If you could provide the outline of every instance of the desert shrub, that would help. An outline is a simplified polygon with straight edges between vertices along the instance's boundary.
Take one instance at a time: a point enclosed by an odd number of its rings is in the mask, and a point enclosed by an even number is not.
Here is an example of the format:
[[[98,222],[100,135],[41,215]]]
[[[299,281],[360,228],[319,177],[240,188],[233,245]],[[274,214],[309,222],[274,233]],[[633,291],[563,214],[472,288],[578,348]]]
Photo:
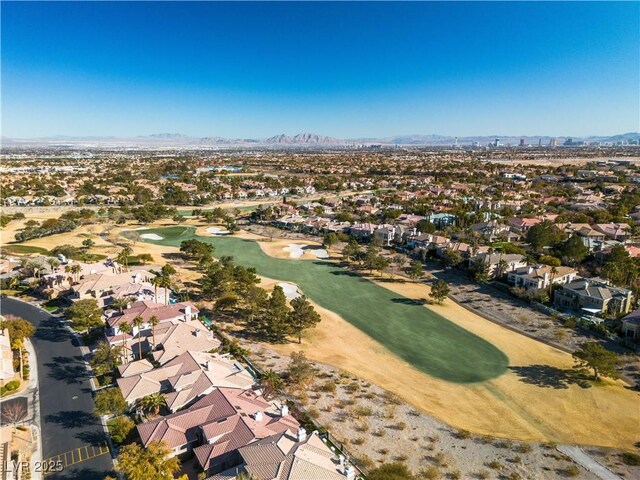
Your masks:
[[[365,439],[363,437],[359,437],[357,438],[352,440],[351,443],[355,445],[362,445],[365,443]]]
[[[480,480],[485,480],[489,478],[490,474],[489,472],[485,470],[481,470],[475,474],[475,477],[479,479]]]
[[[527,454],[525,453],[529,453],[533,450],[532,449],[531,445],[522,443],[524,444],[520,444],[514,448],[518,453]]]
[[[356,431],[363,433],[368,431],[369,429],[369,425],[366,423],[360,423],[354,427]]]
[[[441,472],[440,471],[436,466],[432,465],[419,472],[419,478],[427,480],[439,480],[442,476]]]
[[[316,419],[320,417],[320,411],[315,407],[311,407],[307,409],[307,413],[313,418]]]
[[[372,430],[372,434],[377,437],[383,437],[386,433],[384,429],[377,429],[373,431]]]
[[[627,465],[633,466],[637,466],[640,465],[640,454],[628,452],[624,452],[621,456],[623,462]]]
[[[449,456],[442,452],[438,452],[434,457],[434,461],[437,465],[441,467],[445,467],[449,465],[450,461],[450,460]]]
[[[402,400],[395,394],[391,392],[385,391],[382,396],[383,400],[388,404],[396,405],[400,405],[402,404]]]
[[[471,433],[468,431],[463,429],[456,431],[456,438],[461,439],[467,439],[471,437]]]
[[[393,429],[401,431],[405,430],[407,426],[406,423],[402,421],[397,423],[392,426]]]
[[[335,393],[337,388],[335,383],[331,381],[327,381],[320,385],[318,388],[321,392],[330,393]]]
[[[516,456],[512,458],[512,462],[516,464],[521,464],[522,462],[522,460],[520,456]]]
[[[360,388],[360,387],[359,383],[354,381],[344,387],[345,390],[350,393],[354,393],[358,391]]]
[[[404,454],[401,454],[394,457],[393,458],[394,461],[401,462],[405,462],[408,460],[408,456]]]
[[[511,447],[512,445],[512,443],[510,441],[506,440],[500,440],[496,442],[495,442],[494,446],[497,448],[499,448],[506,449]]]
[[[459,480],[462,476],[460,471],[458,470],[454,470],[448,473],[448,478],[452,479],[453,480]]]
[[[488,467],[494,470],[498,470],[502,469],[502,464],[498,461],[496,460],[494,460],[488,463],[487,464]]]
[[[520,473],[513,471],[515,472],[511,472],[508,477],[509,480],[520,480],[522,479],[522,475]]]
[[[378,454],[379,453],[382,455],[387,455],[389,452],[390,451],[386,448],[382,448],[378,450]]]
[[[365,407],[361,405],[356,406],[351,412],[355,418],[368,417],[369,417],[373,414],[373,410],[369,407]]]
[[[580,474],[580,470],[579,469],[576,465],[572,464],[568,466],[561,469],[559,469],[558,473],[566,477],[576,477]]]

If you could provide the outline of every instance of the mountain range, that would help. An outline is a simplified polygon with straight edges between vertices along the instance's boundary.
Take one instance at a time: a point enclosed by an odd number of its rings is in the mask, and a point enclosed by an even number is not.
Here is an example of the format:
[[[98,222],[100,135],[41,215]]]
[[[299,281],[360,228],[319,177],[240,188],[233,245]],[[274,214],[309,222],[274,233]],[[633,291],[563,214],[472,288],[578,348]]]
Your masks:
[[[430,134],[401,135],[379,138],[366,138],[342,139],[310,133],[300,133],[293,136],[282,134],[263,139],[233,139],[216,136],[197,137],[176,133],[161,133],[143,136],[129,137],[101,136],[59,136],[24,139],[2,137],[2,146],[94,146],[189,147],[193,148],[210,146],[261,147],[283,148],[292,147],[301,147],[371,145],[443,146],[480,144],[486,145],[498,139],[501,144],[518,145],[522,139],[525,145],[549,144],[554,137],[560,145],[570,138],[574,141],[613,143],[640,140],[640,133],[632,132],[610,136],[591,136],[585,137],[551,136],[547,135],[535,136],[528,135],[518,136],[509,135],[473,136],[460,137]]]

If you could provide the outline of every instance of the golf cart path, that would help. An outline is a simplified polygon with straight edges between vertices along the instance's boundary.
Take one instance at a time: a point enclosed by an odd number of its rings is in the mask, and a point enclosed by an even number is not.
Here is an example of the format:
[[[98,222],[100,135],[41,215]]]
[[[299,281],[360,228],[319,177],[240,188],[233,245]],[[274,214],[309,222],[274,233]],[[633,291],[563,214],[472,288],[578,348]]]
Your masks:
[[[623,480],[622,478],[608,469],[591,457],[580,448],[576,446],[563,445],[557,447],[557,450],[570,457],[577,463],[589,471],[596,475],[602,480]]]

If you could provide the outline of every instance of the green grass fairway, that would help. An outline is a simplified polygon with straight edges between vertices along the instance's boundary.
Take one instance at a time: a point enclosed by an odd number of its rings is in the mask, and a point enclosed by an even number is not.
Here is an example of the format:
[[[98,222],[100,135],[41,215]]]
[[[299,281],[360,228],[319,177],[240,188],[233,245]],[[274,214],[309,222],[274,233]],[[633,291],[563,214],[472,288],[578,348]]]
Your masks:
[[[499,376],[505,372],[508,366],[508,359],[506,355],[488,342],[458,326],[432,311],[330,262],[322,261],[299,261],[273,258],[265,254],[255,241],[229,237],[205,237],[195,236],[193,227],[171,227],[145,230],[145,233],[154,233],[164,237],[161,241],[147,241],[151,243],[178,246],[185,239],[194,238],[213,244],[216,256],[233,256],[238,264],[254,267],[259,274],[274,279],[296,283],[306,295],[323,307],[336,313],[387,348],[393,353],[425,373],[444,380],[457,383],[469,383],[485,381]]]
[[[25,245],[15,244],[7,244],[2,247],[5,253],[14,254],[30,254],[35,253],[43,255],[48,255],[50,254],[49,250],[41,247]]]

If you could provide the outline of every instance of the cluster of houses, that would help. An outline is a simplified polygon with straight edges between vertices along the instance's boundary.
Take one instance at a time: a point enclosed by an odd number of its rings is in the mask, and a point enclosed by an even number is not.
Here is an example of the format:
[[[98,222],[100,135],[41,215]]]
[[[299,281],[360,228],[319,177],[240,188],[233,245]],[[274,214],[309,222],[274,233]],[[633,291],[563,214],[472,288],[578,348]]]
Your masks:
[[[227,355],[216,353],[222,343],[202,321],[199,310],[192,303],[176,301],[170,290],[155,286],[152,282],[154,275],[145,269],[126,270],[111,259],[93,263],[66,261],[40,277],[41,289],[73,303],[85,299],[93,299],[104,309],[105,339],[110,345],[123,347],[123,362],[118,368],[116,383],[131,411],[141,413],[140,401],[149,395],[162,394],[166,406],[159,410],[160,415],[137,425],[140,440],[145,447],[151,442],[163,442],[170,451],[170,456],[180,456],[211,480],[231,480],[243,473],[260,480],[306,480],[313,478],[332,480],[355,480],[357,471],[329,446],[317,431],[307,432],[290,413],[286,404],[265,398],[256,381],[255,373]],[[8,337],[0,335],[0,349],[3,355],[10,355]]]

